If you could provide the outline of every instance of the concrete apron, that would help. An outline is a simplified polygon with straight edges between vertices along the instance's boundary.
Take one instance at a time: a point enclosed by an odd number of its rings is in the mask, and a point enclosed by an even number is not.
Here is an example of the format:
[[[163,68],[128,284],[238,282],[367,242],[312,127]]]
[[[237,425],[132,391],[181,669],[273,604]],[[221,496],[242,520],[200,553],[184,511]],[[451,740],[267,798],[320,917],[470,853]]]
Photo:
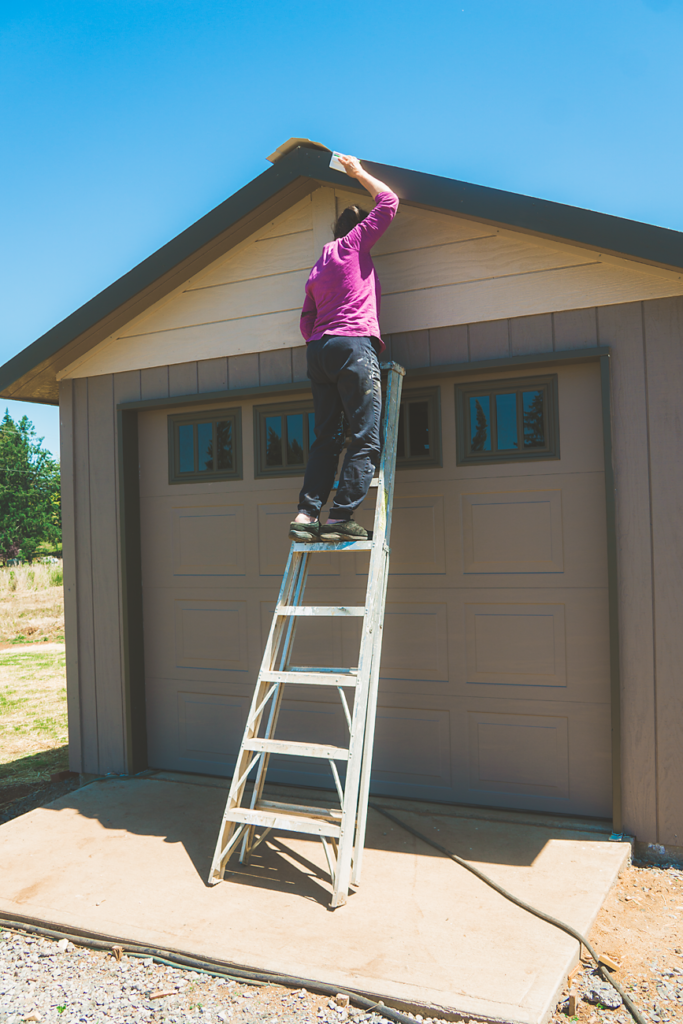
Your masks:
[[[579,952],[575,940],[511,904],[466,871],[376,813],[370,813],[361,885],[343,908],[329,912],[329,875],[321,842],[272,832],[246,868],[235,864],[222,885],[205,885],[226,795],[226,781],[159,772],[154,777],[96,782],[0,827],[0,915],[100,934],[121,942],[136,942],[352,989],[426,1016],[467,1016],[524,1024],[546,1022]],[[587,934],[608,891],[629,859],[630,844],[609,842],[601,824],[380,798],[376,801],[471,862],[515,894]],[[273,794],[296,794],[310,802],[312,793],[273,787]]]

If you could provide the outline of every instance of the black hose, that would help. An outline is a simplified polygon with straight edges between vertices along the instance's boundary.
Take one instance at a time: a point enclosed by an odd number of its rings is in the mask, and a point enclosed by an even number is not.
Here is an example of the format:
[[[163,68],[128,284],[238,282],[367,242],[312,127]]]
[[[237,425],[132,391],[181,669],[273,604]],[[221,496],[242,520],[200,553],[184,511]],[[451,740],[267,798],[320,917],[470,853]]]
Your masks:
[[[601,963],[598,956],[587,939],[579,932],[571,926],[536,908],[515,896],[475,867],[435,841],[404,822],[385,809],[369,803],[371,809],[392,821],[419,839],[438,850],[456,863],[470,872],[501,895],[522,909],[570,935],[586,948],[596,964],[601,977],[612,985],[620,995],[625,1005],[637,1024],[650,1024],[635,1005],[619,983]]]
[[[348,996],[349,1002],[368,1012],[375,1010],[383,1017],[398,1024],[415,1024],[414,1018],[388,1007],[381,1001],[373,1001],[355,992],[309,979],[264,971],[260,972],[226,965],[173,952],[131,943],[124,944],[114,938],[100,939],[36,925],[0,916],[0,927],[61,939],[65,938],[78,945],[112,952],[112,946],[119,944],[127,956],[150,958],[155,962],[181,969],[192,970],[215,977],[226,978],[244,984],[259,986],[272,984],[290,988],[305,988],[312,992],[333,997],[339,994]]]

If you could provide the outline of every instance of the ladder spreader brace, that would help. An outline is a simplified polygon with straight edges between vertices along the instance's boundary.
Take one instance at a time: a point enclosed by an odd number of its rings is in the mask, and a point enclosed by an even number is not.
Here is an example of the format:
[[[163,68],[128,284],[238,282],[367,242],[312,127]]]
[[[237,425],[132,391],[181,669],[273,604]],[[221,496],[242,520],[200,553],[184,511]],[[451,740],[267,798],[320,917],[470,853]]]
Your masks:
[[[227,863],[241,839],[240,862],[244,863],[272,829],[320,836],[332,880],[331,908],[345,904],[350,884],[359,883],[366,825],[390,550],[389,545],[392,513],[401,390],[404,368],[392,362],[380,365],[388,374],[384,415],[384,444],[379,468],[373,539],[338,543],[292,542],[227,800],[208,881],[212,885],[222,881]],[[276,739],[275,732],[286,684],[337,687],[349,732],[349,747]],[[355,669],[292,666],[290,660],[299,616],[357,616],[363,618],[358,665]],[[303,604],[310,557],[317,552],[371,552],[364,606],[312,606]],[[328,759],[339,800],[339,807],[322,807],[263,800],[263,790],[271,754]],[[248,775],[257,769],[249,807],[242,806]],[[349,707],[345,689],[354,690],[353,708]],[[346,773],[343,785],[337,765],[346,762]]]

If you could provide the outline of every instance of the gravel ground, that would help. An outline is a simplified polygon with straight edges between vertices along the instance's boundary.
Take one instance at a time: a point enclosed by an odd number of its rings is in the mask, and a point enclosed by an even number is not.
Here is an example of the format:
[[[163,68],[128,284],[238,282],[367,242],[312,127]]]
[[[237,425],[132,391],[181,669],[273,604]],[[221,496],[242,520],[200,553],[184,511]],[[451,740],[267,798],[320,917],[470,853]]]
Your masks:
[[[0,1024],[19,1024],[24,1021],[69,1024],[122,1024],[168,1022],[172,1024],[217,1024],[228,1021],[238,1024],[390,1024],[379,1013],[344,1006],[333,999],[303,990],[294,991],[275,985],[247,985],[179,968],[168,967],[125,954],[119,963],[111,953],[0,928]],[[683,871],[632,865],[623,873],[606,900],[590,936],[595,949],[619,962],[617,978],[650,1023],[683,1022]],[[596,974],[591,960],[585,959],[565,990],[552,1018],[553,1024],[609,1024],[630,1024],[631,1016],[622,1004],[609,1009],[610,1000],[620,1003]],[[440,1019],[415,1017],[417,1024],[447,1024]],[[592,989],[597,989],[597,1001],[587,1001]],[[575,1008],[563,1000],[574,995]]]
[[[190,1024],[219,1024],[230,1021],[234,1024],[314,1024],[390,1024],[380,1014],[342,1005],[344,997],[337,1000],[301,989],[292,990],[276,985],[248,985],[225,980],[191,971],[155,964],[151,958],[141,959],[125,956],[118,963],[113,954],[75,946],[67,940],[54,941],[5,930],[0,933],[0,1024],[19,1024],[24,1021],[94,1024],[140,1022],[164,1022]],[[447,1024],[428,1018],[423,1024]]]
[[[619,965],[615,976],[647,1019],[654,1024],[683,1021],[683,871],[678,867],[661,868],[632,864],[622,874],[608,895],[589,937],[597,953],[610,955]],[[622,1024],[633,1020],[623,1004],[610,1010],[602,1003],[589,1003],[586,998],[592,989],[605,984],[595,972],[592,960],[584,959],[570,984],[566,987],[552,1020],[553,1024],[567,1024],[570,1017],[579,1024],[599,1024],[610,1021]],[[570,995],[577,997],[574,1015],[567,1014],[568,1007],[564,1001]],[[613,998],[614,989],[602,989]]]

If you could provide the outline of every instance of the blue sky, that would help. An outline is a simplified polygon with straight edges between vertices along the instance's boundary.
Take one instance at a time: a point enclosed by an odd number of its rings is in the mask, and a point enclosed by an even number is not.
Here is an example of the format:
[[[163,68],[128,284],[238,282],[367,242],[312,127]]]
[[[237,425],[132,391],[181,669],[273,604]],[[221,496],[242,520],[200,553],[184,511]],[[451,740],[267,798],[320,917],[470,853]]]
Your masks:
[[[0,166],[2,307],[0,361],[5,361],[268,166],[264,157],[290,136],[306,136],[355,155],[619,215],[683,230],[681,98],[683,91],[683,0],[615,0],[515,2],[511,0],[380,0],[359,5],[287,0],[89,0],[0,2],[0,124],[5,152]],[[58,452],[57,411],[48,407],[3,402],[15,416],[27,411],[52,451]]]

